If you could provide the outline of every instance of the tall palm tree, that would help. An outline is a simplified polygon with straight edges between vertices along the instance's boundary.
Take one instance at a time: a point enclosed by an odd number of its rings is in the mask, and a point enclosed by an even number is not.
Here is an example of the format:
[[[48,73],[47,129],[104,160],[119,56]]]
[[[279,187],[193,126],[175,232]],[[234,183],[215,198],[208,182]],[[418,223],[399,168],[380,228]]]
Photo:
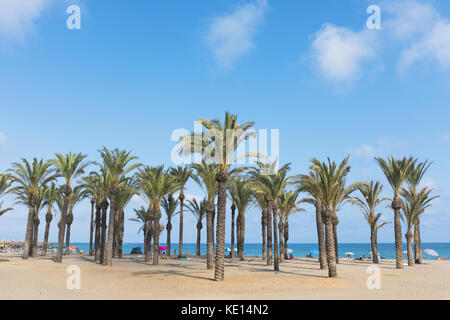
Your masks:
[[[147,240],[148,234],[147,236],[148,230],[148,220],[147,209],[143,206],[141,206],[141,207],[137,209],[133,209],[135,213],[136,217],[137,218],[131,218],[128,220],[135,222],[141,223],[142,224],[140,228],[138,230],[138,235],[140,231],[143,231],[144,241],[144,252],[147,252]]]
[[[311,170],[307,175],[298,175],[296,182],[299,186],[299,190],[307,193],[312,197],[305,199],[305,201],[314,205],[315,209],[316,226],[318,239],[319,257],[320,269],[324,270],[328,268],[327,261],[326,247],[325,240],[325,227],[324,223],[322,219],[322,205],[320,201],[320,197],[319,178],[316,171]]]
[[[141,196],[149,203],[148,219],[152,221],[154,226],[153,233],[153,265],[159,265],[159,237],[161,229],[160,223],[161,213],[160,207],[164,198],[168,195],[172,194],[180,188],[179,181],[174,176],[170,174],[168,170],[164,170],[164,166],[154,167],[147,166],[139,169],[136,178],[140,191]]]
[[[201,230],[203,227],[202,221],[206,214],[205,208],[204,205],[206,200],[198,201],[195,198],[191,200],[187,200],[188,204],[187,203],[187,208],[195,217],[197,221],[196,225],[197,233],[196,254],[196,256],[201,256],[200,246],[201,242]]]
[[[59,190],[57,187],[55,182],[52,182],[47,191],[46,196],[44,200],[43,206],[47,206],[47,211],[45,219],[46,219],[46,225],[44,234],[44,238],[42,251],[41,255],[46,256],[48,244],[48,241],[50,226],[53,216],[52,212],[54,204],[58,197]]]
[[[343,181],[349,169],[348,164],[350,157],[348,156],[338,165],[333,161],[328,158],[326,162],[321,162],[315,158],[311,160],[312,166],[309,168],[317,174],[317,195],[322,207],[322,219],[325,224],[325,238],[328,269],[328,273],[329,277],[337,277],[336,262],[336,250],[333,226],[333,222],[336,216],[336,208],[341,200],[341,196]]]
[[[230,175],[234,169],[230,173],[230,168],[234,160],[234,154],[241,144],[250,137],[255,136],[255,132],[251,130],[255,122],[246,122],[242,124],[237,124],[237,116],[226,111],[224,123],[217,119],[211,120],[202,119],[196,120],[207,130],[205,134],[199,135],[195,133],[190,134],[181,138],[181,148],[180,152],[186,156],[195,153],[201,152],[204,159],[208,163],[212,161],[218,165],[218,171],[215,178],[218,183],[218,200],[217,205],[216,246],[215,269],[214,279],[221,282],[224,278],[225,229],[226,197],[227,199],[226,184]]]
[[[30,163],[27,159],[22,159],[22,163],[16,162],[12,164],[12,168],[8,171],[11,173],[11,181],[14,185],[10,190],[10,192],[15,194],[19,197],[24,196],[27,198],[27,203],[29,207],[24,247],[24,253],[23,258],[27,260],[31,252],[30,251],[32,242],[33,228],[33,221],[36,203],[37,203],[37,194],[38,190],[48,183],[55,179],[54,169],[50,168],[50,163],[35,159]]]
[[[360,209],[369,225],[370,229],[370,234],[373,264],[379,264],[378,254],[378,250],[377,241],[378,230],[390,222],[379,223],[382,213],[376,213],[377,207],[384,201],[389,200],[389,197],[381,197],[383,187],[380,182],[371,181],[370,183],[361,184],[357,189],[360,193],[362,197],[355,197],[351,198],[351,203],[360,207]]]
[[[230,208],[231,210],[231,246],[230,244],[231,249],[230,258],[232,259],[233,257],[235,245],[235,237],[236,233],[235,226],[235,218],[236,206],[234,202],[233,202]]]
[[[416,161],[412,157],[408,158],[405,157],[399,160],[395,159],[392,157],[388,157],[387,160],[380,158],[375,158],[375,159],[382,170],[392,188],[394,195],[391,206],[394,212],[395,249],[396,251],[396,268],[399,269],[403,268],[403,248],[401,226],[401,215],[400,210],[402,207],[402,202],[399,196],[402,186],[406,181],[410,175],[411,171],[414,166]]]
[[[185,186],[190,177],[192,177],[192,171],[190,168],[178,166],[177,168],[171,168],[170,172],[175,178],[180,187],[179,197],[178,198],[180,203],[179,222],[179,244],[178,257],[182,258],[183,244],[183,229],[184,227],[183,222],[184,222],[183,218],[184,201],[185,197],[184,192]]]
[[[82,185],[79,185],[74,187],[70,195],[68,213],[66,217],[66,246],[65,255],[69,255],[70,253],[70,238],[71,226],[73,222],[73,211],[76,205],[80,202],[85,198],[87,197],[85,190]]]
[[[298,190],[292,191],[284,191],[278,198],[280,213],[279,231],[280,239],[280,254],[281,260],[288,258],[287,253],[287,244],[289,237],[289,218],[292,213],[306,211],[298,206],[306,201],[303,199],[298,199],[300,192],[299,188]],[[284,237],[284,242],[282,241]]]
[[[58,236],[58,247],[55,262],[62,263],[64,244],[64,237],[65,233],[66,219],[69,207],[70,197],[72,190],[71,185],[75,178],[83,176],[85,168],[91,163],[83,161],[87,156],[80,153],[76,154],[70,152],[70,153],[63,155],[59,153],[55,153],[56,158],[49,161],[54,167],[58,176],[64,178],[65,184],[63,188],[64,198],[64,204],[61,213],[61,217],[58,225],[59,229]]]
[[[429,207],[431,206],[431,201],[439,197],[437,196],[431,197],[430,193],[434,190],[426,187],[418,191],[410,186],[410,189],[403,188],[401,191],[401,195],[406,199],[402,203],[403,218],[406,224],[407,228],[407,232],[405,236],[407,243],[408,266],[414,266],[414,259],[412,247],[412,239],[413,237],[412,228],[416,223],[417,218]]]
[[[101,156],[103,160],[103,167],[110,177],[111,181],[110,188],[108,194],[110,202],[110,213],[108,225],[108,231],[107,244],[105,252],[105,259],[104,264],[111,267],[112,265],[114,234],[114,226],[116,211],[116,203],[115,203],[117,195],[121,187],[127,183],[130,178],[126,175],[141,165],[139,163],[129,164],[138,158],[131,155],[131,151],[120,150],[118,149],[110,150],[103,146],[103,149],[99,150]]]
[[[94,251],[93,252],[94,240],[94,231],[96,223],[94,216],[95,211],[97,202],[96,195],[97,197],[97,180],[95,176],[91,175],[84,177],[81,179],[83,180],[82,184],[87,196],[90,197],[91,209],[90,231],[89,254],[91,256],[93,255]]]
[[[195,171],[195,175],[192,176],[193,180],[197,182],[203,189],[205,193],[205,201],[204,205],[206,213],[207,225],[207,269],[212,269],[214,266],[214,223],[215,207],[214,200],[217,195],[218,191],[218,184],[215,178],[217,174],[218,170],[217,165],[212,164],[208,164],[204,161],[198,164],[193,164],[192,167]]]
[[[162,202],[162,206],[166,214],[167,220],[166,228],[167,238],[166,244],[167,246],[167,253],[168,257],[170,257],[171,251],[171,238],[172,222],[172,218],[178,213],[175,213],[177,207],[179,202],[178,199],[174,199],[172,195],[170,193],[168,196],[164,198]]]
[[[235,204],[238,212],[239,227],[237,241],[238,255],[240,260],[244,262],[244,253],[245,231],[245,213],[253,203],[253,193],[251,189],[250,184],[240,177],[237,177],[229,181],[228,186],[228,190],[233,203]]]
[[[8,188],[10,187],[12,183],[11,178],[9,175],[4,174],[0,174],[0,197],[7,193],[8,192]],[[4,202],[0,202],[0,216],[7,212],[8,211],[12,210],[12,208],[8,208],[2,209],[3,203]]]
[[[279,209],[277,199],[288,185],[292,182],[290,177],[287,176],[287,173],[290,168],[290,163],[285,165],[277,171],[276,168],[277,164],[275,162],[270,165],[268,170],[262,170],[268,167],[258,161],[258,168],[251,168],[248,173],[251,183],[253,192],[264,194],[269,206],[269,212],[268,216],[270,216],[270,210],[272,210],[273,225],[274,263],[274,270],[279,271],[278,246],[278,234],[279,236],[277,218]],[[272,230],[268,230],[269,233]]]
[[[416,191],[423,177],[431,165],[432,163],[427,161],[419,163],[416,165],[414,165],[408,178],[408,182],[409,188]],[[415,263],[421,264],[423,260],[422,246],[421,243],[420,220],[420,215],[418,215],[415,220],[414,229],[414,251]]]

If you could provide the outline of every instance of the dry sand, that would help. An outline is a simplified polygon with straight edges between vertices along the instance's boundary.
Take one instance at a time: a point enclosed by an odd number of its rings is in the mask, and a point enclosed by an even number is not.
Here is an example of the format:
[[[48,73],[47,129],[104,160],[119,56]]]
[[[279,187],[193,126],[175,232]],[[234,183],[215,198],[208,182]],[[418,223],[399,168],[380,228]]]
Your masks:
[[[122,259],[113,261],[113,267],[106,267],[94,262],[90,256],[74,256],[64,257],[62,264],[53,263],[53,257],[40,257],[24,261],[18,253],[0,254],[0,300],[9,299],[450,299],[450,262],[434,261],[427,261],[422,265],[396,270],[394,261],[384,259],[379,266],[381,271],[381,289],[368,290],[366,282],[369,276],[366,272],[368,267],[373,266],[370,261],[342,261],[338,266],[338,279],[328,279],[327,271],[321,270],[315,259],[300,258],[282,263],[279,272],[274,272],[272,266],[268,266],[259,257],[248,258],[243,262],[226,260],[224,282],[213,282],[214,270],[206,270],[205,257],[191,257],[187,260],[161,259],[159,267],[145,263],[142,258],[127,256]],[[69,276],[66,269],[71,265],[78,265],[81,271],[81,290],[68,290],[66,283]],[[1,261],[6,258],[10,261]]]

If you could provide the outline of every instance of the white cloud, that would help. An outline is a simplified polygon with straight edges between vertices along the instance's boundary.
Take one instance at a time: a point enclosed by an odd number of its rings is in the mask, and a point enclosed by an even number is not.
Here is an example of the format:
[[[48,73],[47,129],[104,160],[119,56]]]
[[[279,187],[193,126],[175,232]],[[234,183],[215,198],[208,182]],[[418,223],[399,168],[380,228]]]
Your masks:
[[[26,34],[33,31],[35,21],[41,14],[50,0],[0,0],[0,35],[1,35],[9,39],[20,40],[24,40]]]
[[[6,147],[7,145],[7,139],[6,135],[2,132],[0,132],[0,147]]]
[[[348,28],[340,27],[327,23],[314,35],[312,46],[314,60],[323,76],[331,80],[344,81],[351,81],[358,77],[361,71],[363,62],[376,57],[376,33],[366,30],[356,32]]]
[[[369,145],[364,144],[359,147],[353,150],[352,154],[353,153],[357,156],[369,158],[373,158],[375,155],[375,151],[373,147]]]
[[[254,46],[253,39],[258,27],[264,19],[264,15],[268,8],[267,0],[256,0],[256,2],[247,4],[236,8],[233,12],[213,19],[207,37],[208,44],[218,64],[225,69],[231,69],[238,58],[248,53]]]
[[[424,177],[420,183],[418,187],[419,187],[419,189],[426,187],[431,189],[436,190],[438,187],[437,182],[433,179],[429,177]]]
[[[412,0],[406,0],[402,1],[385,1],[385,7],[388,17],[385,22],[386,28],[393,37],[400,42],[403,47],[400,54],[399,65],[400,71],[404,72],[412,65],[421,61],[431,61],[436,63],[441,67],[446,68],[450,68],[450,21],[440,15],[440,13],[428,2]]]

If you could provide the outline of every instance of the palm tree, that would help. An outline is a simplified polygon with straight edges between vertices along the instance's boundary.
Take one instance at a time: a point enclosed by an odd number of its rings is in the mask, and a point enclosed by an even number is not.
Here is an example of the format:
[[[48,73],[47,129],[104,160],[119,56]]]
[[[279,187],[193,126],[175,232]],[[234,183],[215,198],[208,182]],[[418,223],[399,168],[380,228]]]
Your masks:
[[[8,192],[8,188],[10,187],[12,183],[10,175],[0,174],[0,197]],[[0,216],[7,212],[7,211],[12,210],[12,208],[8,208],[2,209],[3,202],[0,202]]]
[[[184,229],[183,220],[183,211],[185,195],[184,194],[184,189],[187,182],[190,177],[192,177],[192,170],[188,168],[179,166],[176,168],[171,168],[170,172],[175,178],[180,187],[180,191],[178,199],[180,203],[179,221],[179,247],[178,258],[183,256],[182,252],[183,248],[183,227]]]
[[[132,221],[137,222],[142,224],[140,228],[138,229],[138,233],[143,230],[144,242],[144,252],[147,252],[147,247],[148,227],[148,220],[147,209],[144,208],[146,207],[141,206],[140,208],[136,209],[134,209],[135,215],[136,213],[136,218],[131,218],[128,220]]]
[[[200,246],[201,242],[201,230],[203,227],[202,221],[206,214],[205,208],[204,205],[206,200],[198,201],[195,198],[191,200],[187,200],[188,204],[187,207],[190,212],[194,215],[197,221],[196,227],[197,231],[196,256],[201,256]]]
[[[336,264],[336,250],[333,226],[333,222],[336,218],[336,208],[338,207],[341,200],[343,180],[349,170],[348,163],[350,158],[349,156],[338,165],[333,161],[331,161],[328,157],[327,162],[321,162],[315,158],[311,161],[313,165],[309,168],[317,174],[317,184],[316,186],[318,199],[322,207],[322,219],[325,224],[325,238],[328,269],[328,273],[329,277],[337,277]]]
[[[27,198],[27,204],[29,208],[27,224],[24,247],[24,253],[23,258],[27,260],[31,252],[31,248],[33,231],[33,221],[35,208],[37,201],[37,196],[38,190],[51,181],[55,179],[54,170],[50,167],[50,163],[34,158],[31,164],[26,159],[22,159],[22,163],[13,163],[11,169],[9,170],[11,174],[11,182],[16,185],[10,189],[10,192],[16,194],[19,199],[22,196]]]
[[[47,192],[48,189],[46,185],[43,185],[43,186],[39,188],[37,194],[36,199],[36,203],[34,211],[33,224],[33,231],[31,249],[31,255],[33,258],[37,256],[37,249],[39,224],[40,224],[39,214],[43,206],[43,203],[46,196]],[[24,198],[23,204],[27,205],[26,204],[26,198]]]
[[[426,187],[417,192],[416,189],[411,187],[408,189],[403,188],[400,194],[404,197],[405,201],[402,202],[403,218],[407,226],[407,232],[405,236],[407,243],[408,266],[414,266],[414,259],[412,247],[412,239],[413,237],[412,228],[416,223],[417,218],[429,207],[431,206],[431,201],[439,197],[438,196],[430,197],[430,193],[434,190]]]
[[[230,196],[238,211],[238,216],[237,218],[239,227],[237,235],[237,241],[238,255],[241,261],[244,261],[244,253],[245,231],[245,214],[248,209],[252,204],[253,194],[249,184],[243,179],[237,176],[228,183],[228,188]]]
[[[167,247],[167,253],[168,257],[170,257],[171,251],[171,238],[172,222],[172,218],[176,215],[175,211],[178,205],[178,200],[176,199],[174,200],[173,196],[169,193],[168,197],[164,198],[162,202],[162,206],[166,214],[167,218],[167,223],[166,227],[167,239],[166,243]]]
[[[305,199],[305,203],[306,202],[313,204],[315,208],[316,220],[316,226],[318,239],[319,257],[320,269],[324,270],[328,268],[326,251],[324,223],[322,219],[322,205],[320,201],[320,197],[319,178],[316,172],[311,170],[307,175],[299,175],[296,182],[299,186],[299,190],[307,193],[312,197]]]
[[[233,257],[235,245],[235,234],[236,236],[235,227],[235,218],[236,206],[234,202],[232,202],[232,204],[230,208],[231,210],[231,249],[230,258],[232,259]]]
[[[44,234],[44,238],[42,251],[41,255],[46,256],[48,244],[48,240],[50,227],[51,222],[53,218],[52,209],[53,211],[53,206],[58,197],[59,190],[57,187],[55,182],[52,182],[50,186],[47,191],[46,196],[44,200],[43,206],[47,206],[47,211],[45,219],[46,219],[46,225]]]
[[[116,211],[116,203],[115,203],[117,195],[121,187],[127,183],[130,178],[126,175],[141,165],[139,163],[131,164],[129,163],[133,161],[138,157],[130,156],[131,152],[117,149],[110,150],[103,146],[103,149],[99,150],[101,156],[103,160],[103,167],[111,179],[108,195],[110,200],[110,213],[108,225],[108,233],[107,244],[105,252],[105,259],[104,264],[111,267],[112,265],[114,234],[114,226]]]
[[[160,223],[161,213],[160,207],[163,200],[167,195],[172,194],[180,188],[180,185],[175,177],[170,174],[168,170],[164,170],[164,166],[154,167],[147,166],[138,170],[136,177],[140,191],[141,196],[149,203],[148,215],[148,219],[153,222],[153,240],[154,244],[153,255],[153,265],[159,265],[159,237],[161,229]]]
[[[58,247],[55,262],[62,263],[66,218],[68,212],[70,199],[70,195],[72,191],[71,185],[73,180],[84,174],[84,170],[90,163],[83,160],[88,156],[80,153],[76,154],[70,152],[64,156],[59,153],[55,154],[56,158],[49,161],[56,169],[57,176],[64,178],[65,184],[63,189],[64,197],[64,204],[61,213],[61,217],[58,225],[59,229],[58,236]]]
[[[69,204],[68,213],[66,217],[66,221],[65,221],[67,226],[66,229],[66,246],[65,255],[69,255],[70,253],[70,236],[71,226],[73,222],[73,210],[77,204],[85,198],[87,197],[87,195],[82,185],[77,185],[79,186],[74,187],[70,195],[70,199]]]
[[[427,161],[414,165],[408,178],[408,185],[412,190],[416,190],[420,183],[427,170],[428,170],[432,163],[428,163],[428,159]],[[422,247],[421,243],[420,220],[420,215],[418,215],[415,220],[414,229],[414,249],[415,263],[421,264],[423,260]]]
[[[392,188],[394,195],[391,205],[391,207],[394,211],[394,223],[395,239],[396,261],[396,268],[399,269],[403,268],[403,248],[400,216],[401,218],[400,210],[402,207],[402,202],[399,197],[402,185],[408,178],[410,176],[411,170],[414,166],[416,161],[412,157],[408,158],[405,157],[400,160],[395,159],[392,157],[388,157],[387,161],[381,158],[375,158],[375,159],[382,170]]]
[[[376,214],[376,208],[383,202],[390,199],[386,197],[381,198],[381,195],[383,187],[380,182],[371,181],[370,183],[361,184],[357,189],[363,197],[355,197],[351,198],[351,203],[360,207],[360,209],[364,216],[370,227],[370,234],[373,264],[379,264],[378,254],[378,250],[377,241],[378,230],[390,222],[378,223],[382,215],[381,213]]]
[[[217,195],[218,191],[218,184],[215,178],[216,178],[218,170],[217,166],[213,164],[208,164],[204,161],[199,164],[193,164],[192,167],[195,171],[196,174],[192,176],[193,180],[197,182],[204,190],[206,196],[204,205],[206,214],[207,224],[207,269],[212,269],[214,266],[214,221],[215,209],[214,200]]]
[[[289,219],[290,215],[296,212],[306,211],[298,206],[306,200],[302,199],[300,200],[298,199],[300,192],[299,188],[298,189],[294,191],[284,191],[278,198],[278,204],[280,211],[279,233],[280,237],[280,254],[281,260],[288,258],[287,253],[287,244],[289,237]],[[284,244],[283,241],[283,236],[284,238]]]
[[[215,271],[214,279],[221,282],[224,278],[224,266],[226,201],[227,195],[226,188],[226,184],[230,175],[234,170],[229,171],[234,159],[234,154],[243,141],[256,135],[252,128],[255,122],[246,122],[241,125],[237,123],[237,116],[226,111],[223,124],[218,119],[212,120],[201,119],[197,120],[207,131],[205,134],[199,135],[195,133],[190,134],[181,138],[181,148],[180,153],[186,156],[195,153],[202,153],[204,159],[207,163],[212,162],[217,164],[218,170],[216,177],[218,184],[217,218],[216,235],[217,239],[216,244]],[[242,169],[237,170],[242,171]]]
[[[268,216],[270,216],[270,211],[272,209],[273,221],[274,267],[275,272],[279,270],[278,247],[278,225],[277,220],[279,207],[277,199],[288,185],[291,183],[291,178],[287,176],[287,173],[290,168],[290,163],[285,165],[277,171],[275,169],[277,165],[276,162],[272,163],[267,172],[267,166],[257,161],[258,168],[253,168],[249,170],[249,175],[253,192],[263,194],[266,198],[269,208],[269,212]],[[269,228],[268,232],[270,233],[270,221],[268,221]],[[272,246],[268,243],[269,248]]]
[[[94,214],[97,202],[98,202],[96,198],[97,192],[97,179],[92,175],[88,175],[90,176],[84,177],[82,178],[83,182],[82,183],[84,190],[85,188],[86,195],[90,197],[91,209],[90,231],[89,254],[91,256],[93,255],[94,235],[94,230],[96,223],[95,224]]]

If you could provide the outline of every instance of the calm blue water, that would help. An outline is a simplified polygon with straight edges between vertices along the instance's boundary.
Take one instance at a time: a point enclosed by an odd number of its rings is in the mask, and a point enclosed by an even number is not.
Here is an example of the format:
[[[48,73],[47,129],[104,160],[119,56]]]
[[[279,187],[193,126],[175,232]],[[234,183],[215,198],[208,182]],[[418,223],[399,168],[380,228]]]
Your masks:
[[[364,255],[369,256],[369,252],[371,252],[371,248],[370,244],[355,244],[343,243],[339,245],[339,256],[344,257],[346,252],[350,252],[354,253],[354,257],[361,257]],[[317,244],[299,244],[289,243],[288,248],[292,249],[294,257],[303,257],[307,255],[309,250],[318,250]],[[438,253],[442,257],[446,256],[450,258],[450,243],[422,243],[422,249],[432,249]],[[380,256],[385,259],[395,259],[395,248],[394,244],[386,243],[380,243],[378,246]],[[262,246],[261,244],[249,243],[244,245],[245,256],[261,256]],[[123,254],[129,254],[134,247],[141,247],[143,252],[143,243],[123,243]],[[190,243],[185,243],[183,246],[183,252],[195,255],[196,248],[196,244]],[[81,250],[88,252],[89,248],[89,243],[70,243],[74,246]],[[201,244],[201,251],[202,255],[206,255],[206,244]],[[423,255],[424,259],[431,260],[436,258],[425,253]],[[171,252],[175,249],[178,251],[178,244],[176,243],[171,245]],[[404,244],[403,250],[406,251],[406,244]],[[165,246],[165,244],[161,242],[160,246]],[[230,247],[230,244],[226,244],[226,247]]]

